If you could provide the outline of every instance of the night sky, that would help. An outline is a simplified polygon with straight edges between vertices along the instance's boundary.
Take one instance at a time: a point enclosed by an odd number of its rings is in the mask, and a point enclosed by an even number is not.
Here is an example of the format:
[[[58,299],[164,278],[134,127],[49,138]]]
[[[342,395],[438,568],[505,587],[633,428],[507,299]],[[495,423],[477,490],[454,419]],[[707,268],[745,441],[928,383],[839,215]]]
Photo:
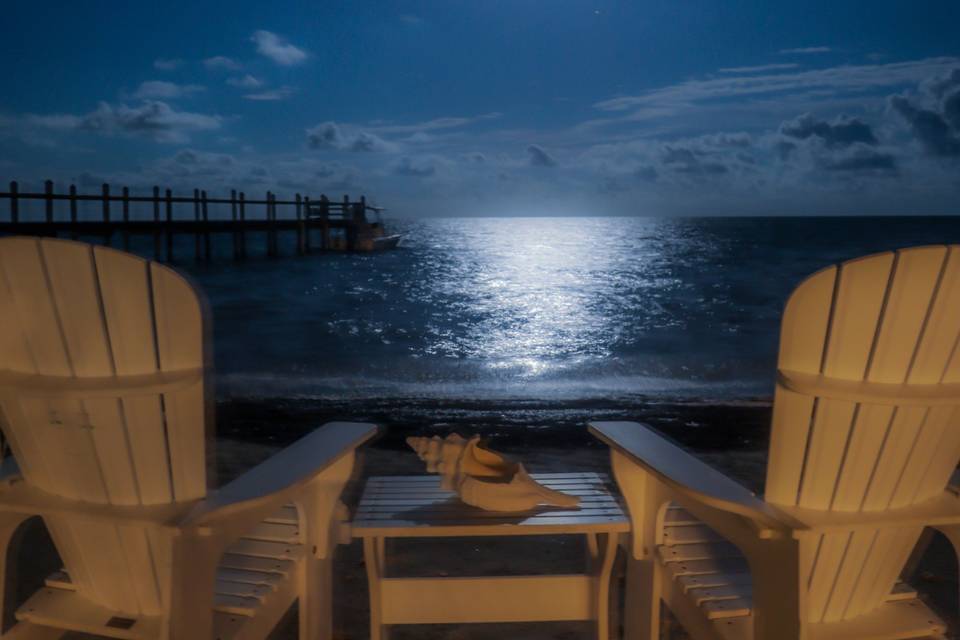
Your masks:
[[[439,0],[435,2],[266,2],[238,0],[230,3],[7,2],[0,26],[0,178],[36,186],[46,177],[91,191],[104,181],[141,188],[157,184],[183,190],[198,187],[218,194],[234,187],[252,193],[365,194],[397,215],[695,215],[960,214],[960,3],[931,1],[810,2],[724,1]]]

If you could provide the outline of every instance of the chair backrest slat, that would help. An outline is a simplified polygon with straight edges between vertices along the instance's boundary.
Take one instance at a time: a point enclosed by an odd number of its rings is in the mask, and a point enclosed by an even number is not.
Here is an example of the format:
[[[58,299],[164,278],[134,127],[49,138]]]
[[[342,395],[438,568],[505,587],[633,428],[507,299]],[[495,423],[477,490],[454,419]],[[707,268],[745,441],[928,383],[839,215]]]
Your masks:
[[[852,540],[855,550],[865,546],[867,550],[858,567],[852,562],[834,574],[847,590],[835,590],[829,606],[823,613],[826,620],[850,619],[870,611],[880,605],[890,592],[921,531],[920,527],[861,530]],[[825,567],[824,575],[830,576],[832,567]]]
[[[193,369],[204,365],[204,332],[203,313],[194,290],[181,276],[157,263],[151,263],[151,275],[154,306],[157,350],[161,371]],[[205,400],[205,389],[201,383],[188,388],[163,395],[163,406],[166,423],[172,482],[176,499],[180,501],[202,497],[206,490],[205,430],[196,425],[207,425],[208,430],[212,422],[207,415],[208,406]]]
[[[819,372],[823,361],[823,346],[826,340],[833,300],[837,268],[832,266],[813,275],[797,288],[789,300],[782,320],[779,365],[783,369],[794,371]],[[766,489],[766,500],[780,504],[796,504],[803,468],[808,429],[814,415],[815,399],[809,396],[790,392],[778,386],[774,403]],[[805,309],[804,315],[791,312],[795,308]]]
[[[126,254],[95,249],[94,254],[99,277],[104,316],[110,337],[113,360],[117,375],[151,374],[159,371],[159,363],[154,332],[153,305],[151,290],[149,262],[141,261],[131,261]]]
[[[925,326],[909,373],[908,382],[920,384],[951,383],[960,382],[960,350],[957,327],[960,326],[960,246],[951,246],[943,264],[936,291],[936,297],[928,312]]]
[[[3,355],[5,368],[55,376],[69,376],[73,375],[62,334],[58,322],[58,313],[52,296],[49,291],[49,284],[38,242],[30,239],[15,238],[4,240],[4,248],[0,260],[0,266],[6,286],[2,308],[14,326],[12,333],[3,337]],[[27,352],[27,358],[22,357],[21,351]],[[25,348],[15,345],[19,342]]]

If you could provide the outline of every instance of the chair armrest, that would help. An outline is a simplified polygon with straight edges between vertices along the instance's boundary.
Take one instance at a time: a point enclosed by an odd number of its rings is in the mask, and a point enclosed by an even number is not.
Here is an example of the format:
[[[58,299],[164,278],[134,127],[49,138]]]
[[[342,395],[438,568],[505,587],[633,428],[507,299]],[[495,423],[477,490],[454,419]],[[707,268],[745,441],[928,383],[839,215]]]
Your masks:
[[[216,520],[250,510],[256,510],[266,505],[281,504],[290,500],[293,495],[345,455],[352,453],[355,449],[373,437],[378,431],[377,425],[364,423],[331,422],[305,436],[200,501],[181,523],[181,527],[202,527]]]
[[[633,461],[673,490],[695,501],[720,510],[740,515],[766,528],[785,532],[807,528],[804,524],[776,509],[743,486],[706,464],[657,433],[648,425],[632,422],[594,422],[589,424],[589,430],[597,437]]]

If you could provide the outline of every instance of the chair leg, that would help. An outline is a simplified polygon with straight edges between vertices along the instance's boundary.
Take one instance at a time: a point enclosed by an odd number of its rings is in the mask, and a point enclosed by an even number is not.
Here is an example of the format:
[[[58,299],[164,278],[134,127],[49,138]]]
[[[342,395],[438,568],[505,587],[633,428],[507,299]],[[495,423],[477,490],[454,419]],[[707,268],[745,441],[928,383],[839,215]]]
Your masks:
[[[173,540],[173,546],[169,614],[161,637],[173,640],[209,640],[213,633],[213,593],[217,568],[224,546],[223,541],[213,537],[192,537]]]
[[[657,640],[660,636],[661,589],[660,567],[658,561],[654,558],[639,560],[628,553],[626,564],[626,585],[624,619],[624,640]]]
[[[951,544],[958,559],[958,565],[960,565],[960,525],[946,525],[934,527],[938,530],[948,539]]]
[[[32,636],[22,634],[26,633],[25,629],[15,630],[26,625],[16,624],[14,617],[14,608],[15,588],[11,594],[7,589],[14,586],[18,576],[9,574],[10,569],[8,562],[16,551],[15,536],[20,527],[30,516],[25,514],[9,513],[1,513],[0,518],[0,639],[19,637],[12,634],[16,632],[26,639]]]
[[[808,557],[810,538],[804,538],[800,541],[791,539],[776,539],[763,541],[753,549],[746,549],[753,585],[754,640],[802,640],[806,635],[803,618],[805,607],[805,580],[801,572],[800,557]]]
[[[330,640],[333,634],[332,571],[332,562],[330,558],[319,559],[308,553],[304,560],[299,597],[299,640]]]

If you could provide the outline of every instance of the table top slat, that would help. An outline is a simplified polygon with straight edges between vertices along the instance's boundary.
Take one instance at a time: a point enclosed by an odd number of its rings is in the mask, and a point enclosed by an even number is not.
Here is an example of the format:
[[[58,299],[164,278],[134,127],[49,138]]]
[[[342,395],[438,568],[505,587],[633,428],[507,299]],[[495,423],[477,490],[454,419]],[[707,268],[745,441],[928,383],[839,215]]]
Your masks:
[[[440,489],[439,479],[436,486],[431,489],[426,489],[414,491],[394,490],[387,491],[379,489],[367,488],[365,495],[382,500],[394,500],[411,498],[421,500],[435,499],[451,494],[445,489]],[[580,498],[599,498],[611,495],[605,491],[599,491],[595,489],[577,489],[569,490],[558,487],[549,487]]]
[[[418,512],[417,520],[433,523],[470,520],[480,523],[492,520],[514,519],[509,514],[492,512],[471,513],[466,519],[463,513],[438,511],[440,512]],[[539,512],[534,516],[525,513],[526,518],[534,517],[542,519],[553,518],[564,518],[572,520],[604,516],[609,517],[617,517],[622,513],[615,509],[600,509],[596,510],[575,511],[567,510],[551,512]],[[374,523],[395,520],[406,520],[402,514],[361,512],[356,515],[355,522]]]
[[[390,498],[370,497],[364,501],[364,508],[396,509],[403,507],[411,507],[443,504],[450,499],[445,495],[439,495],[434,497],[408,498]],[[582,508],[586,507],[593,508],[607,506],[616,506],[620,504],[613,496],[587,496],[581,498],[580,504]]]
[[[406,482],[404,483],[427,482],[436,478],[436,475],[428,474],[420,475],[392,476],[371,476],[367,479],[368,484]],[[589,471],[585,472],[551,473],[534,473],[530,475],[540,480],[585,479],[594,480],[601,476],[605,477],[605,475],[598,472]]]
[[[370,477],[367,483],[351,524],[354,537],[417,537],[509,535],[622,532],[629,530],[629,523],[624,513],[620,498],[606,475],[594,472],[571,473],[531,474],[533,478],[544,485],[581,497],[581,507],[577,509],[560,509],[544,507],[520,513],[486,511],[464,504],[453,492],[440,489],[438,475]]]

